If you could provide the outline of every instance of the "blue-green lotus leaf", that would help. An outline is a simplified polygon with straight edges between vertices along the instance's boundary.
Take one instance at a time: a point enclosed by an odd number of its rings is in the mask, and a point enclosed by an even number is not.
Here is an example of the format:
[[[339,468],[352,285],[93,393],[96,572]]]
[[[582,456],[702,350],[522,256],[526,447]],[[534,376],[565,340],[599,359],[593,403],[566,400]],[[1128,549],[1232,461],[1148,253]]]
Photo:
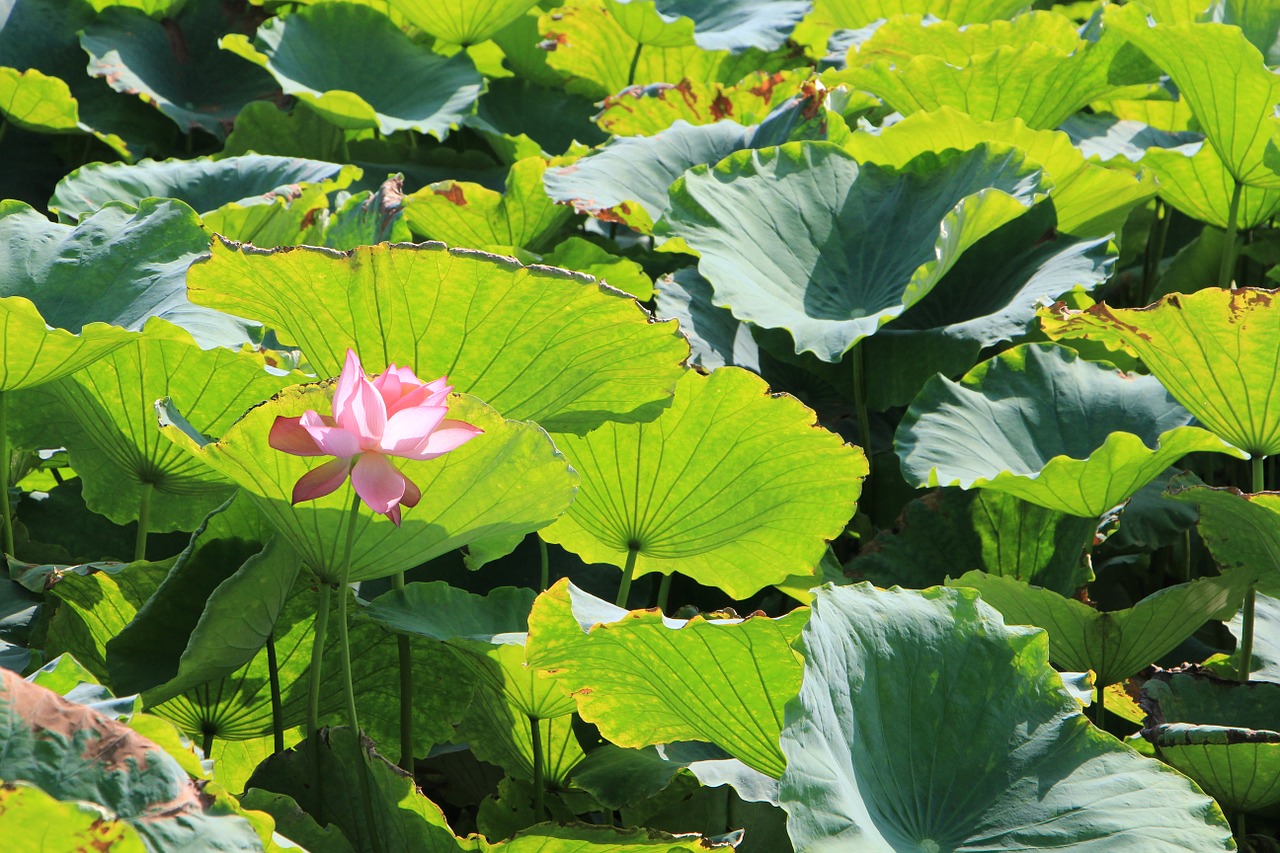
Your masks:
[[[938,375],[927,383],[900,424],[895,441],[905,476],[916,485],[994,488],[1069,514],[1096,518],[1127,499],[1186,453],[1204,450],[1244,455],[1205,429],[1189,425],[1192,417],[1154,377],[1121,372],[1109,364],[1084,361],[1072,350],[1051,345],[1029,344],[1014,348],[977,366],[957,383]]]
[[[90,57],[89,74],[106,79],[115,91],[138,96],[160,110],[186,132],[199,128],[221,139],[226,135],[243,105],[279,91],[275,81],[262,70],[218,49],[217,36],[230,30],[252,32],[257,22],[254,11],[237,14],[232,6],[217,0],[187,0],[177,14],[158,20],[135,8],[109,7],[79,36],[81,44]]]
[[[1217,805],[1183,777],[1093,727],[1048,661],[1046,636],[1039,630],[1008,626],[969,589],[881,590],[865,585],[818,589],[811,617],[796,646],[804,660],[804,678],[798,698],[789,703],[781,741],[788,762],[780,793],[793,846],[802,851],[1005,851],[1039,849],[1094,853],[1133,849],[1163,853],[1235,849],[1228,826]]]
[[[692,19],[695,43],[706,51],[726,50],[738,53],[751,47],[769,51],[780,48],[797,24],[813,7],[813,0],[655,0],[654,5],[657,12],[664,20],[673,21],[681,17]],[[630,4],[639,0],[615,0],[621,4]]]
[[[1031,209],[1047,189],[1038,166],[1014,149],[983,144],[965,152],[925,153],[899,170],[860,163],[834,143],[798,142],[758,151],[739,151],[712,168],[699,167],[686,174],[670,189],[671,207],[664,220],[665,231],[681,238],[700,255],[699,270],[713,285],[716,304],[730,309],[736,317],[762,327],[789,329],[799,352],[808,351],[827,361],[839,361],[854,345],[925,297],[972,244]]]
[[[347,129],[376,128],[385,135],[400,130],[414,130],[443,138],[471,111],[483,91],[483,79],[464,51],[448,58],[414,42],[377,9],[348,3],[319,3],[284,16],[274,17],[258,29],[252,43],[244,35],[232,34],[221,39],[221,47],[265,68],[275,77],[285,93],[297,97],[334,124]]]

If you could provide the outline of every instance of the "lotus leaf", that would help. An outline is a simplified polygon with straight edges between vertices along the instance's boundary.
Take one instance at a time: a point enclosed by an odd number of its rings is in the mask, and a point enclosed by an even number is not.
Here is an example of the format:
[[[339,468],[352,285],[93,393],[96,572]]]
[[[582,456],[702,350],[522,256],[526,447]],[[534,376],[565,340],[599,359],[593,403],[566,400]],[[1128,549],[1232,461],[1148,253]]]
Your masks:
[[[104,815],[102,808],[75,801],[59,801],[34,785],[24,782],[0,782],[0,826],[8,842],[17,849],[96,850],[106,853],[146,853],[147,849],[137,831],[126,821]]]
[[[1106,168],[1087,161],[1068,136],[1060,132],[1031,129],[1019,117],[1001,121],[979,121],[951,107],[943,107],[933,112],[917,112],[877,134],[855,133],[841,144],[860,162],[901,168],[922,153],[950,148],[972,148],[983,143],[1011,144],[1025,152],[1028,159],[1041,165],[1052,184],[1049,194],[1057,214],[1056,230],[1080,237],[1097,237],[1120,232],[1130,211],[1153,196],[1154,186],[1129,173]]]
[[[797,91],[801,80],[796,71],[784,71],[774,73],[756,72],[733,85],[698,83],[685,79],[676,84],[662,83],[645,86],[633,86],[606,98],[595,120],[600,128],[618,137],[654,135],[670,128],[677,119],[692,125],[706,125],[727,119],[749,127],[759,123]]]
[[[59,434],[84,485],[83,495],[89,508],[121,525],[138,520],[146,512],[147,531],[192,530],[235,490],[233,483],[163,438],[156,429],[153,405],[157,398],[169,396],[193,418],[197,429],[206,434],[220,435],[247,410],[298,379],[267,373],[262,356],[223,349],[202,350],[188,334],[160,320],[151,320],[142,335],[68,377],[22,393],[14,402],[22,407],[14,435],[24,446],[41,447],[51,434]],[[68,422],[79,428],[69,431]]]
[[[159,20],[138,9],[115,7],[106,9],[80,35],[80,43],[90,57],[89,74],[106,79],[115,91],[139,96],[173,120],[184,133],[199,128],[219,138],[225,136],[240,109],[249,102],[279,92],[274,80],[261,70],[218,49],[217,38],[228,30],[251,33],[257,22],[252,13],[238,15],[218,0],[186,0],[178,11]]]
[[[682,17],[692,19],[695,44],[707,51],[725,50],[737,53],[752,47],[768,52],[782,47],[793,29],[812,7],[813,0],[709,0],[656,0],[653,4],[658,15],[666,22],[673,22]],[[618,5],[649,5],[643,0],[615,0]]]
[[[1275,358],[1277,335],[1280,330],[1280,311],[1272,308],[1275,292],[1250,288],[1232,290],[1209,288],[1190,294],[1173,294],[1144,309],[1117,309],[1101,303],[1081,312],[1063,308],[1041,318],[1044,330],[1051,339],[1087,339],[1140,358],[1171,395],[1194,414],[1201,425],[1248,454],[1267,456],[1280,452],[1280,406],[1273,402],[1280,393],[1280,379]]]
[[[234,128],[226,138],[222,152],[224,158],[247,155],[256,152],[263,154],[331,162],[341,160],[345,135],[343,130],[329,122],[301,102],[286,112],[269,102],[252,102],[244,107],[236,117]]]
[[[1253,648],[1250,676],[1250,680],[1280,682],[1280,599],[1259,593],[1256,597]],[[1243,634],[1243,614],[1237,614],[1228,624],[1228,628],[1239,644]]]
[[[220,40],[221,47],[268,70],[286,94],[293,95],[334,124],[347,129],[376,128],[385,135],[400,130],[415,130],[442,139],[472,110],[483,89],[483,79],[465,52],[446,58],[414,43],[385,16],[372,8],[348,3],[321,3],[269,21],[258,29],[252,43],[244,35],[230,34]]]
[[[77,104],[65,82],[58,78],[46,75],[35,69],[20,71],[15,68],[0,68],[0,115],[17,127],[44,133],[75,132],[80,130]]]
[[[798,635],[808,615],[802,608],[775,620],[758,615],[745,620],[668,619],[655,610],[628,612],[589,595],[563,579],[537,599],[530,617],[529,666],[550,672],[563,689],[573,692],[583,719],[595,724],[612,743],[630,748],[690,739],[713,743],[755,770],[777,778],[786,765],[777,745],[784,705],[800,688],[800,661],[787,647]]]
[[[1161,197],[1174,207],[1186,214],[1221,229],[1230,228],[1231,204],[1234,188],[1234,179],[1215,150],[1209,146],[1203,146],[1190,157],[1178,151],[1156,148],[1147,152],[1141,163],[1157,178]],[[1280,210],[1280,189],[1244,186],[1237,202],[1236,227],[1246,229],[1253,228],[1265,223]]]
[[[1124,168],[1126,164],[1141,161],[1149,149],[1172,149],[1204,142],[1202,133],[1187,131],[1167,131],[1142,121],[1121,118],[1101,112],[1082,113],[1072,116],[1060,125],[1059,130],[1068,135],[1072,142],[1087,159]]]
[[[31,301],[23,297],[0,297],[0,328],[4,344],[0,354],[0,392],[34,387],[70,374],[112,351],[127,344],[135,335],[119,327],[100,322],[91,322],[79,327],[79,334],[73,334],[63,329],[51,328]]]
[[[1123,8],[1109,8],[1104,18],[1107,28],[1123,36],[1147,54],[1174,82],[1208,140],[1233,178],[1241,184],[1275,188],[1280,187],[1280,176],[1263,161],[1274,130],[1280,126],[1274,117],[1274,108],[1280,101],[1280,79],[1267,68],[1258,49],[1249,43],[1241,29],[1217,23],[1148,24],[1146,9],[1138,4]]]
[[[509,24],[515,21],[537,4],[535,0],[436,0],[392,0],[391,7],[423,31],[445,42],[466,46],[477,44],[491,38]]]
[[[1240,455],[1238,451],[1202,428],[1187,425],[1192,418],[1153,377],[1121,372],[1108,364],[1084,361],[1072,350],[1049,345],[1021,345],[977,366],[957,383],[940,376],[929,381],[901,422],[895,442],[905,475],[917,485],[993,488],[1058,511],[1095,519],[1127,499],[1186,453],[1204,450]]]
[[[584,436],[558,435],[557,442],[584,480],[570,511],[540,535],[581,556],[587,563],[604,562],[634,570],[634,575],[680,573],[742,599],[795,573],[810,573],[853,512],[867,466],[862,452],[814,425],[814,413],[786,394],[771,398],[762,379],[741,369],[724,368],[707,377],[690,371],[680,380],[671,406],[649,425],[608,424]]]
[[[11,672],[0,670],[0,729],[5,735],[0,753],[0,763],[6,780],[31,782],[55,799],[99,803],[136,831],[150,851],[174,850],[197,844],[211,850],[258,849],[258,838],[248,822],[235,815],[221,815],[208,807],[186,772],[160,748],[124,725],[21,679]]]
[[[1124,37],[1105,30],[1096,41],[1083,40],[1070,20],[1055,12],[1035,11],[1004,21],[964,26],[945,21],[926,27],[919,16],[899,16],[884,24],[860,47],[849,68],[837,78],[876,95],[905,115],[948,105],[984,122],[1020,118],[1031,128],[1052,129],[1086,105],[1111,94],[1121,85],[1153,82],[1158,74],[1131,48],[1127,52]]]
[[[544,432],[534,424],[506,420],[474,397],[455,395],[450,398],[450,416],[484,429],[484,437],[428,462],[402,461],[402,471],[423,491],[424,503],[406,514],[400,528],[379,513],[359,515],[348,577],[353,581],[384,577],[406,570],[474,540],[541,528],[563,513],[574,496],[577,478]],[[349,496],[347,488],[295,506],[290,503],[291,490],[299,478],[317,465],[317,457],[302,457],[270,449],[267,437],[275,417],[296,417],[308,410],[331,411],[331,383],[291,387],[246,414],[213,443],[199,435],[164,400],[157,404],[164,434],[207,465],[242,487],[321,581],[335,583],[342,577],[341,545],[346,535]]]
[[[1039,626],[1048,630],[1050,658],[1062,668],[1075,671],[1094,670],[1099,688],[1121,682],[1176,648],[1208,620],[1228,618],[1238,608],[1251,581],[1246,572],[1238,570],[1163,588],[1121,611],[1102,611],[1059,593],[1009,578],[972,571],[948,581],[948,585],[976,588],[986,602],[1001,612],[1007,622]]]
[[[509,259],[476,252],[447,250],[442,245],[360,247],[349,254],[308,248],[267,252],[218,242],[209,261],[196,265],[188,275],[189,292],[199,304],[232,307],[261,319],[306,352],[310,364],[323,375],[338,374],[346,347],[357,347],[368,370],[379,370],[392,360],[413,367],[419,376],[436,376],[447,372],[452,384],[489,402],[509,417],[535,420],[550,431],[585,431],[609,420],[651,419],[669,397],[688,349],[672,323],[657,324],[627,296],[593,285],[591,279],[543,268],[524,268]]]
[[[564,155],[574,149],[576,143],[593,146],[603,143],[609,137],[590,121],[595,109],[590,100],[567,92],[563,88],[542,86],[521,78],[490,79],[488,90],[479,102],[476,115],[467,119],[465,123],[486,133],[496,153],[501,154],[504,161],[519,159],[503,152],[493,134],[503,134],[540,149],[539,154]]]
[[[404,219],[413,233],[458,247],[512,251],[512,247],[538,251],[545,247],[572,218],[572,210],[554,203],[543,189],[543,176],[548,164],[544,158],[537,157],[521,160],[513,165],[507,177],[505,191],[498,193],[475,184],[452,181],[436,183],[403,198]]]
[[[651,300],[654,296],[653,282],[644,271],[642,265],[632,260],[613,254],[590,241],[580,237],[569,237],[549,252],[543,254],[541,260],[544,264],[590,275],[605,284],[629,294],[641,301]]]
[[[796,850],[858,849],[873,853],[907,850],[1046,849],[1100,851],[1137,847],[1154,851],[1230,850],[1235,848],[1221,810],[1186,779],[1156,761],[1141,756],[1090,725],[1048,661],[1046,636],[1039,630],[1009,626],[970,589],[881,590],[864,583],[853,587],[825,587],[818,591],[813,614],[796,647],[804,659],[804,680],[798,698],[788,705],[781,743],[788,762],[780,795]]]
[[[1280,685],[1266,682],[1240,683],[1220,680],[1193,667],[1186,671],[1157,670],[1144,684],[1141,702],[1148,715],[1142,735],[1154,744],[1160,757],[1176,769],[1192,778],[1225,807],[1239,811],[1258,811],[1280,802]]]
[[[79,220],[113,201],[124,200],[142,207],[145,199],[152,197],[181,200],[201,214],[210,213],[229,203],[267,203],[292,185],[323,183],[334,190],[347,187],[360,171],[353,167],[301,158],[249,154],[221,159],[198,158],[187,160],[171,159],[162,161],[144,160],[136,164],[96,163],[76,169],[60,181],[50,201],[50,209],[66,219]]]
[[[900,15],[927,15],[961,24],[983,23],[1012,17],[1026,8],[1026,4],[1020,0],[815,0],[813,10],[797,29],[795,39],[801,43],[826,45],[828,35],[837,30],[854,30]]]
[[[994,490],[964,491],[952,488],[937,490],[907,504],[898,531],[879,533],[846,568],[850,574],[882,586],[899,585],[910,588],[922,588],[943,583],[947,575],[974,568],[990,574],[1048,588],[1068,596],[1093,579],[1081,558],[1083,548],[1093,541],[1096,520],[1067,515]]]

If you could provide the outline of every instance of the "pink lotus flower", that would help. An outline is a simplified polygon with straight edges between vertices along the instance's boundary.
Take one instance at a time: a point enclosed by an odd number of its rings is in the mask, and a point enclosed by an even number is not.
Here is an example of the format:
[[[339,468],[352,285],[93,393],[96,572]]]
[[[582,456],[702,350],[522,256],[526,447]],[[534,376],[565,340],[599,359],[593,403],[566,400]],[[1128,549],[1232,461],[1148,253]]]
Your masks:
[[[422,496],[418,487],[398,470],[388,457],[428,460],[443,455],[481,434],[482,430],[462,421],[446,419],[448,394],[453,390],[444,377],[426,384],[408,368],[397,368],[394,363],[372,380],[366,377],[356,353],[348,349],[345,363],[334,392],[332,417],[310,410],[297,418],[277,417],[268,436],[271,448],[299,456],[332,456],[337,457],[300,477],[292,492],[292,503],[320,498],[338,489],[350,475],[355,492],[371,510],[386,516],[398,526],[401,522],[401,505],[415,507]]]

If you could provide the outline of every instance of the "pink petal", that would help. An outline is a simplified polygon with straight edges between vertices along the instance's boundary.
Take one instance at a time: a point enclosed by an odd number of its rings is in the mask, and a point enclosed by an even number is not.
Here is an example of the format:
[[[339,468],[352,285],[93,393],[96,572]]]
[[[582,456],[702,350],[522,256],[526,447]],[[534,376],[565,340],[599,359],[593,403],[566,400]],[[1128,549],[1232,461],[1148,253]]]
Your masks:
[[[429,459],[434,458],[457,448],[479,435],[483,434],[483,430],[461,421],[447,419],[433,432],[422,451],[422,455],[410,457],[416,459]]]
[[[421,492],[418,486],[401,472],[405,485],[405,492],[400,502],[404,506],[412,508],[418,504],[421,498]]]
[[[353,350],[348,349],[344,366],[336,384],[333,400],[333,417],[340,422],[350,405],[358,384],[365,376],[358,357]]]
[[[382,513],[398,527],[401,527],[401,508],[400,504],[395,504],[386,513]]]
[[[362,378],[357,381],[354,390],[343,412],[339,414],[335,407],[335,417],[339,426],[358,437],[361,449],[370,450],[377,446],[385,428],[387,419],[386,406],[381,396],[368,379]]]
[[[448,409],[444,407],[418,407],[398,411],[388,419],[379,447],[385,453],[401,456],[411,456],[424,447],[433,430],[443,421]]]
[[[377,453],[366,452],[360,456],[352,471],[352,482],[356,492],[365,503],[375,512],[385,514],[399,504],[406,491],[405,479],[387,457]]]
[[[330,455],[319,448],[309,432],[300,423],[300,418],[291,418],[277,415],[270,429],[268,443],[271,448],[294,455],[304,456]],[[307,414],[316,414],[314,411]]]
[[[296,504],[302,501],[313,500],[332,493],[344,483],[352,464],[348,459],[334,459],[304,474],[293,487],[291,503]]]
[[[452,392],[453,386],[448,385],[444,377],[429,384],[424,384],[415,377],[413,387],[402,380],[402,395],[395,403],[388,401],[388,409],[389,415],[407,408],[422,406],[435,406],[444,405],[448,394]]]
[[[332,419],[325,419],[313,411],[308,411],[300,417],[299,422],[313,440],[315,445],[326,455],[347,459],[360,453],[361,447],[357,436],[331,424]],[[325,420],[331,421],[326,425]]]

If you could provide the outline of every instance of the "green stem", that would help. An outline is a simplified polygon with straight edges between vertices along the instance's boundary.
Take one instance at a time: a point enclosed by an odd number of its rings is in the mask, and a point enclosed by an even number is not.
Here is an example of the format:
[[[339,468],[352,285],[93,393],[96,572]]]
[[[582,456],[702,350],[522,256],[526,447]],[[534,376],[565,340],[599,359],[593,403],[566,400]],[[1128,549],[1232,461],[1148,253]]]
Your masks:
[[[414,694],[412,660],[410,638],[406,635],[398,634],[396,638],[398,647],[400,686],[400,759],[397,765],[412,776],[414,771],[413,740],[413,698]],[[398,572],[392,576],[393,589],[403,591],[405,586],[404,572]]]
[[[1189,583],[1192,579],[1191,535],[1189,529],[1183,531],[1182,538],[1182,559],[1183,581]]]
[[[0,143],[3,142],[8,130],[9,124],[7,120],[0,120]]]
[[[7,395],[0,390],[0,513],[3,523],[2,532],[3,538],[0,542],[0,550],[5,554],[13,555],[14,551],[14,542],[9,491],[11,467],[11,452],[8,441],[7,430]]]
[[[134,562],[146,560],[146,550],[150,511],[151,499],[155,487],[150,483],[143,483],[141,495],[139,501],[139,512],[135,545]]]
[[[214,744],[215,736],[212,731],[206,731],[203,733],[202,748],[205,760],[211,758],[212,754],[212,749]]]
[[[549,562],[549,555],[546,542],[539,536],[535,533],[539,545],[540,553],[540,590],[546,590],[550,585]]]
[[[633,579],[635,565],[638,554],[638,546],[632,543],[629,547],[616,602],[617,606],[625,608],[627,603]]]
[[[1248,682],[1252,668],[1252,655],[1254,643],[1256,592],[1256,585],[1249,588],[1244,601],[1237,679],[1242,682]],[[1252,477],[1252,491],[1256,494],[1265,490],[1265,456],[1255,453],[1251,459]]]
[[[381,851],[377,832],[371,792],[368,779],[354,692],[347,618],[347,602],[351,595],[348,588],[355,534],[361,500],[353,487],[351,507],[348,518],[340,583],[337,590],[339,596],[337,618],[340,658],[346,703],[347,721],[352,737],[366,821],[373,851]]]
[[[1105,701],[1105,689],[1100,685],[1096,690],[1097,699],[1095,704],[1094,717],[1094,724],[1099,729],[1105,731],[1106,714]]]
[[[1156,199],[1155,218],[1148,239],[1146,262],[1144,266],[1143,290],[1141,304],[1146,305],[1152,301],[1158,277],[1160,262],[1163,258],[1171,217],[1162,200]]]
[[[284,735],[282,702],[279,675],[279,670],[273,634],[268,634],[266,645],[272,712],[273,746],[275,753],[280,753],[284,751]]]
[[[667,608],[669,596],[673,575],[667,574],[662,577],[657,594],[656,606],[661,612],[665,613]]]
[[[872,456],[871,431],[867,403],[864,348],[859,344],[854,347],[852,354],[853,392],[860,439],[868,464],[870,464]],[[858,509],[869,518],[871,506],[869,477],[863,480]]]
[[[1233,270],[1235,258],[1235,247],[1238,231],[1238,211],[1240,203],[1243,185],[1239,180],[1235,180],[1234,187],[1228,214],[1228,225],[1220,262],[1219,279],[1219,287],[1226,289],[1234,289],[1233,278]]]
[[[541,822],[545,816],[545,796],[544,763],[540,722],[535,716],[529,716],[531,738],[535,820]]]
[[[1246,813],[1242,810],[1237,812],[1236,817],[1236,839],[1240,850],[1243,851],[1250,849],[1246,844],[1247,828],[1246,817]]]
[[[638,65],[643,47],[643,43],[638,42],[632,58],[628,74],[627,86],[629,87],[635,83]]]
[[[323,785],[319,716],[319,702],[324,648],[326,643],[332,593],[332,585],[322,580],[318,592],[317,615],[314,628],[313,645],[309,674],[307,732],[313,758],[313,783],[315,787],[316,820],[324,826]]]

